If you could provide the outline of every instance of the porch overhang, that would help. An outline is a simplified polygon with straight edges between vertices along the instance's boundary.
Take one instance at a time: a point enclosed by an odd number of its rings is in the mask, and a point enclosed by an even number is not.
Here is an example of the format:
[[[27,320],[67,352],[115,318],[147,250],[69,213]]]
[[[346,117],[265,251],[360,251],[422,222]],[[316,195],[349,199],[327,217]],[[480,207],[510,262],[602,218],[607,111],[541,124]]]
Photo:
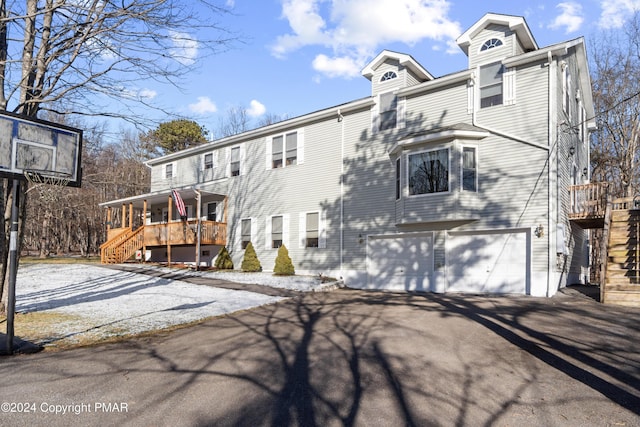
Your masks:
[[[124,205],[131,205],[135,208],[143,209],[145,200],[148,205],[152,205],[166,203],[167,200],[171,195],[172,188],[160,191],[147,193],[145,194],[100,203],[99,206],[103,208],[118,208]],[[205,190],[190,187],[188,188],[176,189],[184,200],[191,199],[195,199],[199,193],[203,196],[226,196],[225,194],[221,194]]]

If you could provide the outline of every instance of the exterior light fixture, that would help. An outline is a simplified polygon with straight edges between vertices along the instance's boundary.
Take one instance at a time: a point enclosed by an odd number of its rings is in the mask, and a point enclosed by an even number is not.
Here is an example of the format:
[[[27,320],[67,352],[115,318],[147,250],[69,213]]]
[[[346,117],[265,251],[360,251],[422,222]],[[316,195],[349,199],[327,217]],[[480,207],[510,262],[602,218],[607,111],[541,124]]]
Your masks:
[[[576,151],[574,146],[573,146],[569,148],[569,155],[572,156],[575,154],[575,150]]]

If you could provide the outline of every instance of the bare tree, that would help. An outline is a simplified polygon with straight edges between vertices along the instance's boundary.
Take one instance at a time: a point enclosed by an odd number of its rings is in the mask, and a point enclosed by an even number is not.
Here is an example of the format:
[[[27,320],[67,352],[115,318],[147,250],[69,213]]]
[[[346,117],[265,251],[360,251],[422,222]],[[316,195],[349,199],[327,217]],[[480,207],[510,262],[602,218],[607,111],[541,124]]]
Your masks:
[[[246,108],[239,106],[232,106],[227,109],[224,116],[219,119],[219,123],[217,131],[215,133],[214,137],[217,138],[225,137],[238,134],[250,130],[250,120]]]
[[[604,32],[593,38],[595,42],[590,49],[594,101],[597,114],[598,131],[594,135],[592,141],[592,164],[594,180],[611,182],[616,196],[628,197],[638,192],[639,187],[638,153],[640,133],[640,83],[638,79],[640,72],[640,22],[636,14],[622,30]]]
[[[140,105],[162,109],[144,95],[143,82],[153,80],[179,86],[186,73],[192,71],[200,58],[227,48],[235,37],[216,24],[217,18],[230,11],[207,0],[18,0],[11,2],[0,0],[0,108],[35,118],[43,110],[62,115],[116,117],[136,124],[149,125],[147,121],[133,110]],[[8,214],[11,204],[11,181],[4,179],[0,191],[0,224],[3,232],[0,241],[0,261],[2,269],[0,288],[0,297],[4,302],[5,296],[9,227]],[[20,245],[24,231],[23,223],[26,210],[26,197],[20,197]],[[26,184],[22,181],[20,194],[26,194]]]

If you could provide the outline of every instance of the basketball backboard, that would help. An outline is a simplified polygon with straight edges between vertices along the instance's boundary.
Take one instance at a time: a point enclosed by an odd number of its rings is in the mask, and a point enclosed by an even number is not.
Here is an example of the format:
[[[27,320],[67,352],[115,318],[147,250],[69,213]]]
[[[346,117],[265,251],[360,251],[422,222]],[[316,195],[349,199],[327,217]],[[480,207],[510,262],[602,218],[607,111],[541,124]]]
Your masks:
[[[25,171],[45,177],[52,175],[69,177],[67,186],[80,187],[81,179],[82,130],[55,123],[26,117],[8,112],[2,111],[0,115],[0,177],[25,179]]]

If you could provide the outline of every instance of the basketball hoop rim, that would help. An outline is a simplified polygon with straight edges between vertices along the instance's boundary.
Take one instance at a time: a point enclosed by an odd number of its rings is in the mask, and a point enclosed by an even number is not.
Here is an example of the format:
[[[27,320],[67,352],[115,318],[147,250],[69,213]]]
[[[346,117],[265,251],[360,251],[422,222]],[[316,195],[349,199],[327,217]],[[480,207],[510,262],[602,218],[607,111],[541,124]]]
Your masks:
[[[72,175],[68,173],[55,171],[32,169],[24,169],[23,174],[28,182],[32,184],[44,184],[48,185],[66,187],[71,180]]]

